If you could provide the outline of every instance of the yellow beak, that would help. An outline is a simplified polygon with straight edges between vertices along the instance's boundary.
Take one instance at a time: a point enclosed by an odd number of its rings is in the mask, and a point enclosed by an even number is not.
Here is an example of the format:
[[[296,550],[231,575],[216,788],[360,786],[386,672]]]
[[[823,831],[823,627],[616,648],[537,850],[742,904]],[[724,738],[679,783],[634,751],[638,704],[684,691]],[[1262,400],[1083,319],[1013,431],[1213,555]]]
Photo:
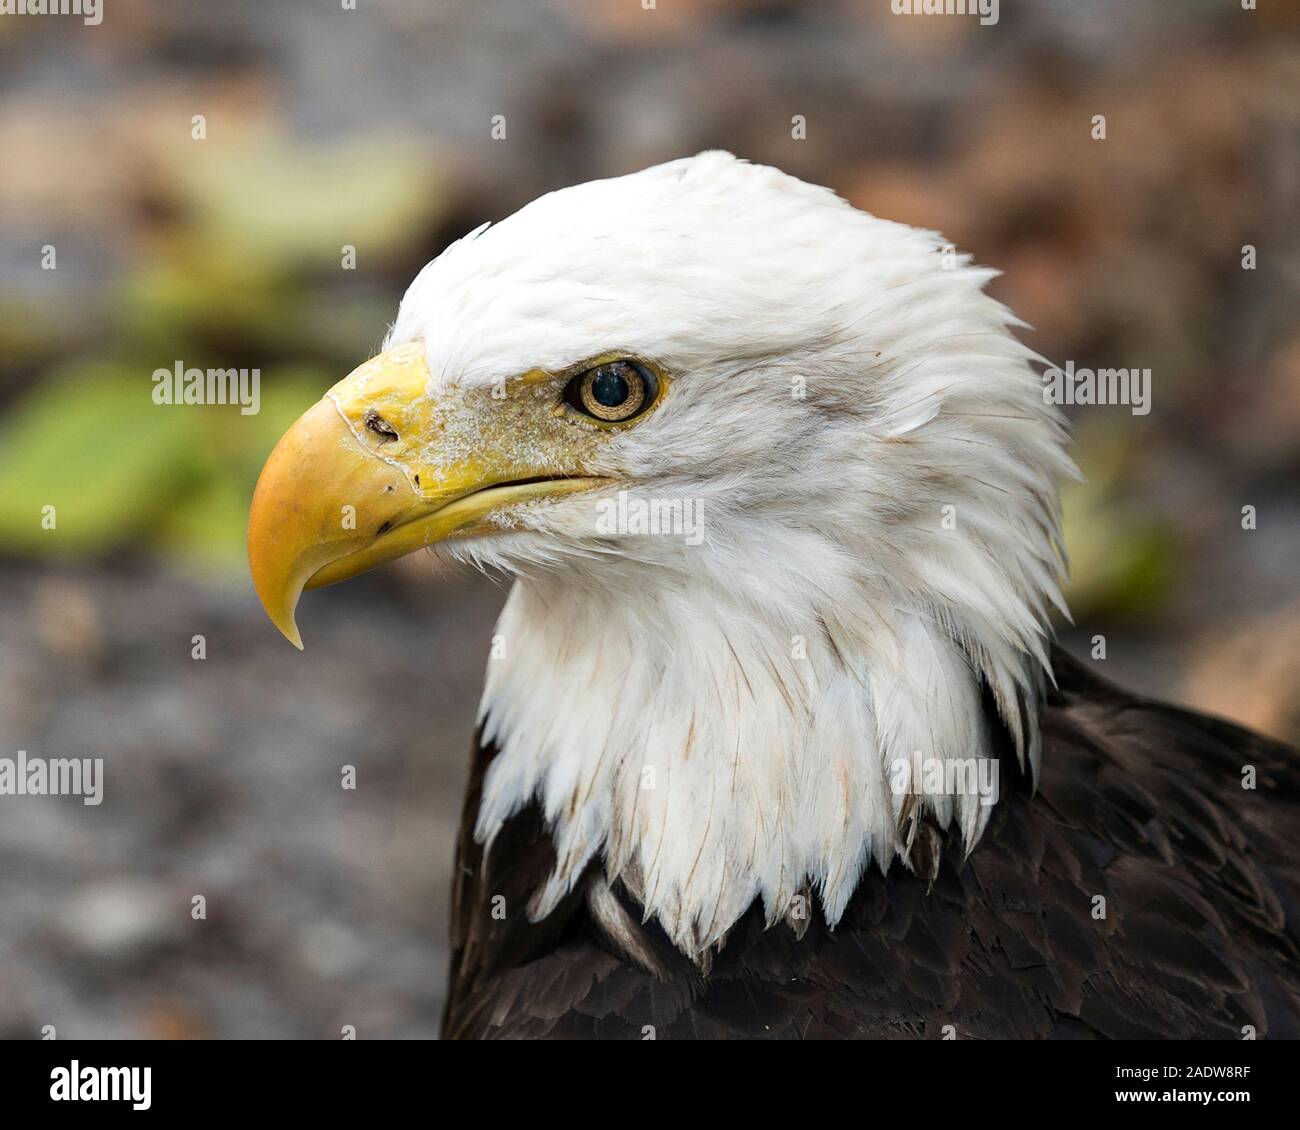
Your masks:
[[[557,423],[552,412],[504,413],[487,392],[436,401],[425,393],[429,375],[422,348],[414,342],[371,359],[333,388],[284,434],[265,464],[253,495],[248,528],[249,563],[254,586],[271,620],[295,647],[303,647],[294,614],[301,592],[344,580],[412,551],[449,538],[494,530],[490,516],[507,506],[587,489],[603,480],[573,472],[577,453],[563,443],[549,453],[546,443],[518,441],[518,429],[536,427],[545,436]],[[489,442],[513,434],[516,442]]]

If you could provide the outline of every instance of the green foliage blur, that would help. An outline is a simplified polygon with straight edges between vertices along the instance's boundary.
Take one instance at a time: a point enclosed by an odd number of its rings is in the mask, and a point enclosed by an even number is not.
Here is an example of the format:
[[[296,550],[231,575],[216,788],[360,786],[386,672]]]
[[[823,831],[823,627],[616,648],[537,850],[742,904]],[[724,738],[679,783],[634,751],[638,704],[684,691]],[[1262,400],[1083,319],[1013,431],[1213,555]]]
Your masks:
[[[221,146],[208,140],[162,149],[156,186],[162,215],[146,224],[134,261],[117,275],[104,298],[102,329],[65,347],[58,314],[13,294],[0,303],[0,341],[9,364],[42,369],[39,380],[23,382],[0,424],[0,550],[16,554],[90,559],[145,551],[200,568],[242,569],[248,502],[263,461],[287,425],[366,356],[394,313],[401,285],[366,288],[367,272],[343,269],[345,245],[371,270],[402,254],[412,235],[437,220],[439,195],[432,166],[403,143],[360,138],[325,148],[305,149],[273,136]],[[260,411],[245,416],[238,405],[156,405],[152,373],[179,363],[188,368],[260,369]]]

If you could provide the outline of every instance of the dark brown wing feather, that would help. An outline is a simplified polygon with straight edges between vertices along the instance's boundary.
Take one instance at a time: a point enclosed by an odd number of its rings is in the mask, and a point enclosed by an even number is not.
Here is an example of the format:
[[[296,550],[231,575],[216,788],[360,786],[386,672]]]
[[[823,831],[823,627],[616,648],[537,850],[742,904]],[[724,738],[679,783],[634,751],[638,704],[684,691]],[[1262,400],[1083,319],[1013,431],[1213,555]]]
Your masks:
[[[865,876],[835,931],[816,919],[801,940],[785,925],[764,931],[757,906],[737,925],[706,976],[681,957],[617,884],[614,889],[639,933],[640,958],[609,936],[589,910],[583,888],[601,877],[590,871],[566,903],[540,923],[529,923],[523,906],[553,867],[553,850],[536,805],[508,821],[487,858],[471,836],[482,776],[496,749],[477,748],[462,829],[454,891],[453,964],[444,1035],[462,1038],[937,1038],[952,1024],[958,1038],[1240,1038],[1249,1024],[1259,1037],[1300,1038],[1300,866],[1296,852],[1300,814],[1296,752],[1228,723],[1129,696],[1057,649],[1053,659],[1059,684],[1045,705],[1042,783],[1036,796],[1022,779],[1004,783],[1014,757],[1003,757],[1004,795],[980,845],[965,863],[954,846],[941,847],[933,884],[899,866]],[[1254,790],[1242,787],[1247,766],[1257,774]]]

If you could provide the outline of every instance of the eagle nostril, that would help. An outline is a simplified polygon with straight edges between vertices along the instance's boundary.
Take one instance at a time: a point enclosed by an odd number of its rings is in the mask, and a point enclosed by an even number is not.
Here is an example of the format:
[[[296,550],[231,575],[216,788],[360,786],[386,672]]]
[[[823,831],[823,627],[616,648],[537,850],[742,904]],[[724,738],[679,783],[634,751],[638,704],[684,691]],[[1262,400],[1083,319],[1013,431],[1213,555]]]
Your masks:
[[[364,420],[364,424],[366,428],[380,436],[380,442],[386,442],[398,439],[398,432],[376,412],[372,409],[367,411]]]

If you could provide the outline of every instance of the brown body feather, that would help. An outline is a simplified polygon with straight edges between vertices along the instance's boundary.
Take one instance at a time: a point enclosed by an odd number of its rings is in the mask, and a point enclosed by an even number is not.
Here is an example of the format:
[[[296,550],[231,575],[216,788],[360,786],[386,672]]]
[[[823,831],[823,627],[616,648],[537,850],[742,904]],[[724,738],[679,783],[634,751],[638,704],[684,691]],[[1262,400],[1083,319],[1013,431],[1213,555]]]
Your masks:
[[[761,907],[750,908],[704,973],[676,950],[617,883],[609,890],[596,863],[552,915],[531,923],[524,907],[554,866],[554,852],[538,808],[532,804],[507,822],[486,857],[472,835],[483,775],[496,750],[476,748],[454,879],[453,960],[444,1035],[453,1038],[939,1038],[950,1024],[958,1038],[1240,1038],[1248,1025],[1261,1037],[1300,1038],[1300,754],[1228,723],[1127,695],[1058,649],[1052,656],[1059,684],[1044,704],[1042,782],[1036,795],[1004,755],[1002,796],[984,837],[969,858],[927,829],[914,840],[914,872],[898,866],[864,875],[840,924],[830,931],[815,910],[801,938],[786,924],[764,930]],[[1242,788],[1245,767],[1254,766],[1256,788]]]

